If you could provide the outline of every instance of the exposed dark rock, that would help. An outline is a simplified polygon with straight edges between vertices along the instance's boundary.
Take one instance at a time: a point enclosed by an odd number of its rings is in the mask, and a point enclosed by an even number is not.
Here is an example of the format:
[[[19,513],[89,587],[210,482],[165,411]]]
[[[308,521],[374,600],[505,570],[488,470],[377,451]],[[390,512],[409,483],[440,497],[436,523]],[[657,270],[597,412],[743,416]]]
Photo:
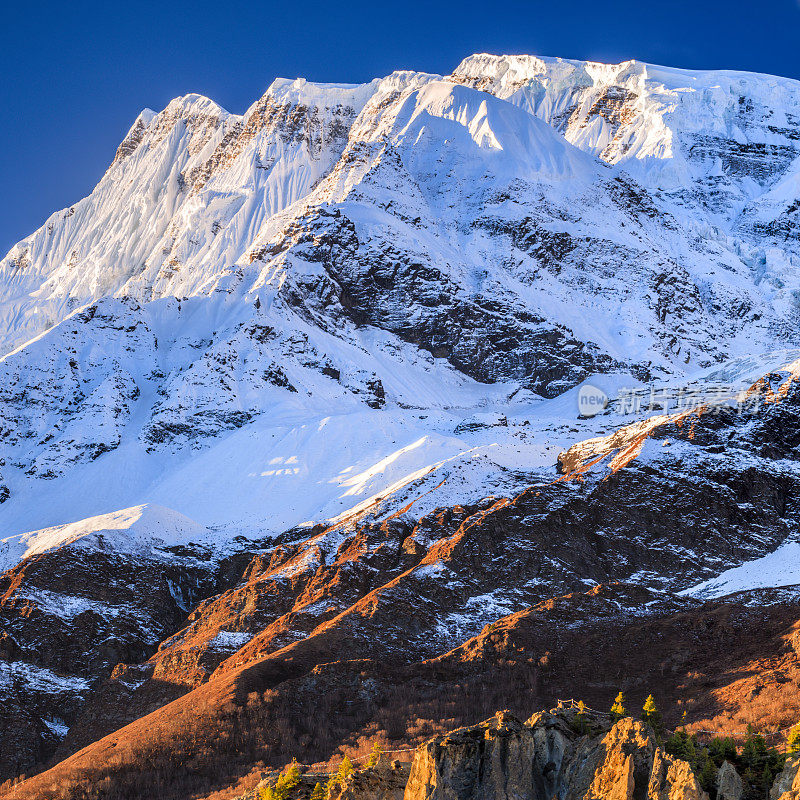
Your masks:
[[[166,558],[137,557],[66,545],[56,550],[28,558],[0,576],[0,621],[3,631],[0,648],[0,701],[13,703],[18,710],[5,720],[7,746],[0,749],[0,776],[16,775],[44,759],[65,736],[94,688],[118,664],[143,662],[154,652],[160,640],[179,626],[189,608],[218,585],[213,562],[205,563],[207,554],[200,552]],[[54,733],[43,722],[32,726],[31,720],[51,720]]]

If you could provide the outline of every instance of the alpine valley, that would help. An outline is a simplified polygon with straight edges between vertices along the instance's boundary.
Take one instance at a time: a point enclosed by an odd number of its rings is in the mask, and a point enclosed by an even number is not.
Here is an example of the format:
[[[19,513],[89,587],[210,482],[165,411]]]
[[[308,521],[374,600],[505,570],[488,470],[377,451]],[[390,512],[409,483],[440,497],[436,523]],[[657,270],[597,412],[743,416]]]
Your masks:
[[[570,697],[607,710],[620,690],[637,709],[652,692],[668,726],[736,735],[752,724],[781,743],[800,710],[800,81],[725,70],[694,72],[631,61],[614,65],[529,56],[474,55],[446,76],[401,71],[360,86],[279,79],[241,116],[195,94],[139,114],[92,194],[53,216],[0,260],[0,783],[0,796],[12,798],[218,798],[239,796],[294,759],[323,772],[345,755],[417,748],[413,766],[372,767],[340,796],[356,800],[570,800],[580,798],[702,798],[705,788],[660,746],[644,723],[593,718],[582,733],[568,708],[530,715]],[[772,800],[800,798],[800,762],[788,761]],[[715,788],[720,800],[763,797],[729,764],[741,793]],[[515,772],[522,751],[542,768],[524,779]],[[586,394],[603,402],[583,414]]]

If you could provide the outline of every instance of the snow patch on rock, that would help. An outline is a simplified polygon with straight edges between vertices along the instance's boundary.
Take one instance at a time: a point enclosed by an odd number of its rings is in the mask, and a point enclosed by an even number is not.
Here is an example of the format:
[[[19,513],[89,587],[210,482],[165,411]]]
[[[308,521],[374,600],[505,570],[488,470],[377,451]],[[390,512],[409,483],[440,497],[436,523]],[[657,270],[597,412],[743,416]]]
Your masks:
[[[736,593],[765,588],[779,588],[800,585],[800,542],[788,541],[772,552],[762,557],[725,571],[718,576],[682,592],[683,595],[705,598],[717,598]]]

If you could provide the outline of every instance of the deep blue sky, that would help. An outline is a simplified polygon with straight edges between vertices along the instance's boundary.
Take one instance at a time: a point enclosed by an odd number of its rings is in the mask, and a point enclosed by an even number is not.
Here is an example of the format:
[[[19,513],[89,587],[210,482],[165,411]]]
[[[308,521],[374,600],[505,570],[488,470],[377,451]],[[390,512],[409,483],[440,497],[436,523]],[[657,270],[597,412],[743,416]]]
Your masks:
[[[474,52],[511,52],[617,61],[631,58],[682,67],[744,69],[800,78],[800,0],[725,1],[633,0],[627,2],[574,0],[471,2],[401,0],[397,2],[242,2],[238,0],[93,3],[61,0],[54,2],[7,4],[0,27],[0,253],[41,224],[50,213],[87,195],[106,168],[118,144],[142,107],[163,108],[172,97],[194,91],[208,95],[232,112],[242,112],[276,76],[343,82],[360,82],[402,68],[448,73],[462,57]]]

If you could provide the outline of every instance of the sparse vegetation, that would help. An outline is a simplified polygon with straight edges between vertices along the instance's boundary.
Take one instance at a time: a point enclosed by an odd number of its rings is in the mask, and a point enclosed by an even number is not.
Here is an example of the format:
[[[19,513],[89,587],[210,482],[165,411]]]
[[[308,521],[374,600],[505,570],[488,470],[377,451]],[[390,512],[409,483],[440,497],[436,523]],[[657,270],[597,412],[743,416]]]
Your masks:
[[[161,800],[183,800],[190,796],[206,797],[256,771],[279,768],[296,758],[299,762],[335,769],[344,746],[352,757],[370,754],[377,740],[385,750],[413,746],[434,735],[493,716],[498,709],[507,708],[522,719],[556,703],[542,691],[542,672],[536,660],[481,665],[451,672],[448,682],[415,666],[414,671],[336,666],[321,667],[312,675],[285,679],[275,688],[250,692],[246,698],[220,706],[209,706],[208,713],[195,716],[191,727],[167,728],[163,738],[129,738],[120,743],[106,764],[85,766],[67,777],[54,772],[37,796],[61,800],[128,800],[132,797],[157,797]],[[739,770],[741,761],[733,759],[730,748],[737,749],[733,741],[714,739],[697,747],[708,749],[710,760],[719,765],[727,757]],[[589,705],[610,708],[613,695],[589,692]],[[374,688],[368,702],[352,702],[366,681]],[[549,685],[548,690],[566,694],[569,686]],[[716,729],[738,730],[733,723],[713,725]],[[642,700],[627,697],[627,707]],[[669,721],[671,706],[663,706]],[[320,681],[328,688],[320,694]],[[664,695],[675,704],[674,695]],[[774,712],[769,719],[781,719]]]

